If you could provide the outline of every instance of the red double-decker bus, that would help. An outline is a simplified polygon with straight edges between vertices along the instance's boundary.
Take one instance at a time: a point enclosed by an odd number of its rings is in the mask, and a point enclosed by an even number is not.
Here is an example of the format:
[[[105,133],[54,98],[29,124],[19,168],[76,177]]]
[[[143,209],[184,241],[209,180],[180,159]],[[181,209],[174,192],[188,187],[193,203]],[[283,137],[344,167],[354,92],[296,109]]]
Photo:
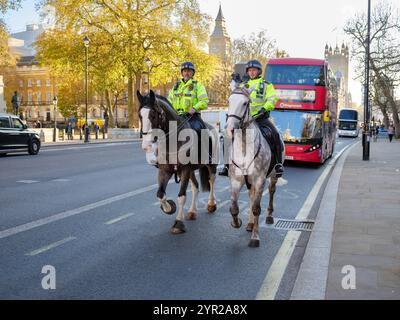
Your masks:
[[[333,154],[336,134],[337,109],[338,101],[337,84],[326,60],[298,58],[282,58],[280,59],[270,59],[267,64],[265,75],[266,80],[274,85],[278,100],[276,107],[270,114],[271,120],[276,126],[282,135],[285,144],[286,154],[286,159],[300,161],[322,163]]]

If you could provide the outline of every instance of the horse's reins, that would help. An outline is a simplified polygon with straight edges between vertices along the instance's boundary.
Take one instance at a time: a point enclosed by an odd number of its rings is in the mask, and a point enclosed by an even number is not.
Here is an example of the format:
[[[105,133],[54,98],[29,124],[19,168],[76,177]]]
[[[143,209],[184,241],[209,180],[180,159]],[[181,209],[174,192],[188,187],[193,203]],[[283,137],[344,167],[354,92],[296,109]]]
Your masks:
[[[172,132],[168,131],[165,135],[165,137],[168,138],[169,136],[169,135],[177,133],[188,123],[193,116],[194,115],[192,115],[183,120],[179,126],[177,126],[176,130],[170,131]],[[142,130],[142,135],[147,135],[152,133],[152,128],[150,131],[146,132],[143,132]],[[146,106],[145,106],[141,108],[150,109],[151,109],[150,107]]]
[[[193,116],[194,115],[191,115],[181,122],[179,126],[177,126],[176,130],[170,131],[172,132],[168,131],[165,135],[165,139],[166,141],[169,136],[169,135],[177,133],[183,128],[185,127],[185,126],[190,120]],[[176,164],[174,167],[174,178],[176,183],[178,184],[180,183],[180,179],[178,180],[177,174],[178,168]],[[142,135],[147,135],[152,133],[152,129],[147,132],[143,132],[142,130]],[[141,108],[151,109],[151,107],[147,106],[145,106]],[[157,110],[155,111],[158,113],[159,113]],[[154,143],[155,141],[153,140],[152,142]]]

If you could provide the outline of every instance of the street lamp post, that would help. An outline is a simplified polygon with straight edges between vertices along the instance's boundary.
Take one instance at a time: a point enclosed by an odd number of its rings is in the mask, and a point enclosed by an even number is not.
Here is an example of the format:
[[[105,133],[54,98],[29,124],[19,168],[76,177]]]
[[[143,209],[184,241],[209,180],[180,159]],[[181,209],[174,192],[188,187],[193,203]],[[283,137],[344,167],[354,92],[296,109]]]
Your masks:
[[[145,60],[145,62],[147,67],[148,83],[148,91],[150,94],[150,74],[151,60],[147,57]]]
[[[57,134],[56,136],[57,120],[57,114],[56,116],[57,110],[57,106],[58,100],[57,96],[54,96],[53,100],[54,110],[54,123],[53,138],[53,142],[56,142]]]
[[[369,84],[370,78],[369,80],[370,68],[370,27],[371,21],[370,23],[371,17],[371,0],[368,0],[368,17],[367,28],[366,51],[366,55],[365,79],[364,102],[364,121],[362,142],[363,150],[363,161],[369,160],[370,154],[370,138],[369,134],[370,126],[370,119],[369,96]]]
[[[119,95],[115,94],[115,123],[117,129],[118,127],[118,96]]]
[[[89,44],[90,40],[86,35],[84,39],[83,39],[85,47],[86,60],[85,67],[85,133],[84,131],[85,137],[84,142],[87,143],[89,142],[89,135],[88,116],[88,52]]]

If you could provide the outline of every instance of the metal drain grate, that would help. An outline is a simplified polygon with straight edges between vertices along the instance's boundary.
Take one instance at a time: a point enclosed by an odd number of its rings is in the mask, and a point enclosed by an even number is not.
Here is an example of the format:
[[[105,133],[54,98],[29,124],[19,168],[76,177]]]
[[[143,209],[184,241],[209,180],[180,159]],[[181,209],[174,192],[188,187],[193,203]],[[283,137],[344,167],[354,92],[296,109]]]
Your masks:
[[[274,226],[274,228],[278,229],[289,230],[310,231],[312,231],[313,225],[314,225],[314,221],[310,220],[303,220],[301,221],[297,220],[293,220],[279,219]]]

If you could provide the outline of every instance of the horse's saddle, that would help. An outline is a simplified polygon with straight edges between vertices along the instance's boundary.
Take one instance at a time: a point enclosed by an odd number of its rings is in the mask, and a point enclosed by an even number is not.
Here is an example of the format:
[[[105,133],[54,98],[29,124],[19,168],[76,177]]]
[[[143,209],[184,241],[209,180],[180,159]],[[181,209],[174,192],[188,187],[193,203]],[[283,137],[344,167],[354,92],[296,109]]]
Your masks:
[[[205,150],[206,146],[206,144],[202,142],[202,138],[201,131],[204,129],[210,129],[211,127],[204,122],[199,114],[195,113],[189,120],[188,122],[191,128],[196,131],[198,138],[198,148],[199,162],[197,163],[201,163],[201,155],[207,153],[208,153],[209,164],[212,160],[212,153],[213,147],[212,142],[212,138],[208,134],[209,144],[208,150]]]
[[[272,152],[271,153],[271,158],[270,165],[268,171],[267,176],[271,173],[277,162],[276,156],[279,149],[279,145],[281,144],[280,138],[278,142],[277,140],[276,142],[277,138],[274,133],[270,126],[264,123],[263,124],[259,124],[259,127],[261,132],[263,136],[267,141],[269,145]]]

